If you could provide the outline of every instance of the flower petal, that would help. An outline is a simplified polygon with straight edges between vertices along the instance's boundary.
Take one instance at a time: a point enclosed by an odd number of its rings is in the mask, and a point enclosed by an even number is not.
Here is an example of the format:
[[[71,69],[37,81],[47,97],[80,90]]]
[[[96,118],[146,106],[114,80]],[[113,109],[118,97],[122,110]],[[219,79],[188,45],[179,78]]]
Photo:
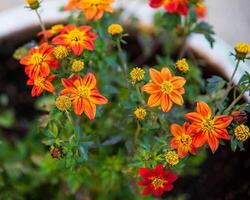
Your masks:
[[[78,98],[76,99],[72,102],[73,108],[74,106],[74,111],[76,115],[81,115],[84,111],[84,106],[85,106],[82,98]]]
[[[141,90],[146,92],[150,94],[159,93],[160,91],[160,86],[159,86],[156,84],[152,82],[148,83],[141,88]]]
[[[91,89],[95,88],[96,86],[96,80],[94,74],[90,73],[87,73],[84,78],[83,80],[83,84],[90,88]]]
[[[89,119],[92,120],[95,118],[96,110],[96,106],[95,104],[90,102],[89,100],[85,99],[83,99],[84,108],[84,112]]]
[[[147,179],[147,178],[152,176],[152,171],[150,169],[146,168],[141,168],[140,167],[139,172],[142,178]]]
[[[200,133],[196,134],[193,138],[192,144],[193,144],[195,148],[198,148],[204,145],[207,141],[207,137],[205,133]]]
[[[233,117],[226,115],[222,115],[218,116],[215,116],[214,121],[214,127],[219,128],[225,128],[230,125],[233,119]]]
[[[149,69],[150,76],[153,82],[159,85],[161,85],[163,81],[162,76],[161,78],[161,73],[158,71],[152,68]]]
[[[184,135],[182,134],[186,132],[183,130],[183,127],[177,124],[172,124],[170,127],[170,129],[171,133],[175,136],[179,136]]]
[[[186,119],[190,121],[190,122],[201,123],[203,120],[203,116],[200,114],[196,112],[192,112],[188,113],[184,116],[185,118]]]
[[[91,92],[91,94],[89,98],[91,102],[95,104],[102,105],[107,104],[108,100],[107,98],[100,94],[100,93],[97,89],[93,89]]]
[[[167,67],[163,67],[165,68],[162,68],[161,73],[161,75],[164,81],[169,81],[172,77],[172,75],[170,71]]]
[[[184,103],[184,101],[181,95],[178,93],[174,91],[169,94],[170,99],[176,104],[179,105],[183,105]]]
[[[178,76],[174,76],[171,80],[171,82],[173,85],[174,89],[179,89],[183,87],[185,85],[186,81],[183,77]]]
[[[205,102],[199,101],[201,102],[197,102],[197,106],[196,108],[197,112],[201,114],[202,116],[206,118],[210,118],[212,113],[210,107]]]
[[[169,95],[163,94],[162,93],[161,100],[161,107],[163,112],[169,112],[173,105],[173,104],[169,97],[167,96]]]
[[[214,152],[216,151],[219,145],[219,140],[214,136],[209,136],[208,139],[208,144],[211,150]]]
[[[149,7],[156,8],[160,8],[158,7],[162,6],[163,2],[163,0],[150,0],[149,5],[151,6]]]
[[[152,107],[159,106],[161,102],[161,93],[159,93],[155,94],[150,95],[150,97],[149,97],[147,105],[150,107]]]

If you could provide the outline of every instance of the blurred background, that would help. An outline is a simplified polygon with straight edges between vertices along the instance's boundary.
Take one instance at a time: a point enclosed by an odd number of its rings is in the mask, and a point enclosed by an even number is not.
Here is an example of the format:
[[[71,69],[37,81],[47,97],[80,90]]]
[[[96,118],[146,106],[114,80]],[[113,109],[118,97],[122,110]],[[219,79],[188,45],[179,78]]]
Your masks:
[[[250,14],[249,10],[250,6],[250,0],[210,0],[206,2],[208,7],[208,22],[213,25],[218,36],[223,39],[228,43],[233,46],[239,40],[250,43],[250,39],[249,35],[250,31]],[[6,9],[24,5],[24,0],[0,0],[0,12]],[[138,1],[142,1],[140,0],[117,0],[121,2],[126,1],[126,2],[131,1],[131,2]],[[50,1],[54,1],[52,0],[42,0],[45,2]],[[61,1],[57,0],[55,1]]]

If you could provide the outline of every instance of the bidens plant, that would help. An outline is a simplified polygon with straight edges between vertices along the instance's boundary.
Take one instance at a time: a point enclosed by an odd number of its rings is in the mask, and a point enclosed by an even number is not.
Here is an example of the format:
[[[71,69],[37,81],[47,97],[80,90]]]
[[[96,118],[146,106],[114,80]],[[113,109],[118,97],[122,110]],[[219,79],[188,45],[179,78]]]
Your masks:
[[[43,143],[49,147],[54,167],[62,180],[69,188],[72,194],[82,190],[91,197],[96,198],[105,196],[105,199],[135,199],[140,189],[143,195],[152,195],[158,197],[172,190],[179,174],[185,174],[191,166],[188,161],[205,154],[204,149],[209,148],[214,154],[219,146],[229,141],[234,152],[237,148],[244,149],[243,144],[250,136],[249,128],[246,124],[249,110],[249,104],[242,101],[242,97],[250,91],[250,76],[247,72],[237,84],[233,84],[234,77],[241,63],[249,59],[250,45],[245,43],[238,43],[235,48],[235,52],[230,54],[237,60],[235,70],[228,82],[217,76],[213,76],[205,82],[195,61],[186,51],[186,41],[189,35],[193,33],[203,34],[212,47],[214,42],[212,26],[203,21],[206,11],[204,1],[178,0],[150,0],[148,5],[154,8],[164,7],[163,11],[156,12],[154,19],[155,23],[150,32],[132,20],[129,25],[139,28],[137,34],[142,42],[143,56],[135,62],[131,59],[136,51],[123,50],[133,44],[126,43],[128,28],[122,25],[119,15],[121,11],[114,12],[112,6],[113,0],[71,0],[65,8],[70,14],[67,25],[57,24],[48,29],[45,28],[38,10],[42,4],[37,1],[26,1],[31,9],[36,12],[40,20],[42,31],[38,34],[40,41],[25,54],[24,47],[17,50],[15,56],[19,58],[27,77],[27,85],[32,86],[31,93],[32,97],[39,96],[38,101],[45,113],[40,120],[44,138]],[[156,54],[155,47],[147,48],[158,33],[161,46],[166,47],[160,55]],[[179,48],[178,60],[172,59],[173,52]],[[166,34],[172,39],[167,40]],[[134,185],[137,180],[138,186]],[[151,66],[152,61],[155,66]]]

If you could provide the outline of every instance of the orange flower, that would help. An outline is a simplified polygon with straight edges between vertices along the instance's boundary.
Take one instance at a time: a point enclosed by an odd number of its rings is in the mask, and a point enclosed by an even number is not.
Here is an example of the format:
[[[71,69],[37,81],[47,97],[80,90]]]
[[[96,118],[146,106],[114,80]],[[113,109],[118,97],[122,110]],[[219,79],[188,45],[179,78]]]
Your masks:
[[[30,50],[28,56],[25,57],[20,60],[21,65],[25,65],[25,73],[30,77],[28,78],[33,78],[38,76],[47,77],[50,73],[50,69],[55,69],[61,64],[54,58],[53,53],[53,49],[54,47],[47,44],[47,43],[43,43],[39,48],[34,48]]]
[[[149,3],[152,8],[158,8],[162,6],[163,6],[166,11],[170,13],[179,13],[177,14],[186,16],[188,13],[188,4],[187,0],[150,0]]]
[[[61,34],[55,37],[52,41],[52,43],[62,45],[71,49],[75,55],[80,56],[84,49],[90,50],[88,51],[93,51],[94,47],[94,41],[97,37],[97,35],[92,32],[91,31],[91,27],[89,26],[83,26],[77,27],[73,25],[69,25],[65,27]]]
[[[95,76],[91,73],[86,74],[82,79],[80,76],[74,76],[70,79],[62,79],[62,84],[64,85],[65,89],[62,90],[62,95],[70,95],[71,99],[73,100],[72,104],[74,108],[74,112],[78,115],[80,115],[84,112],[91,121],[95,118],[96,110],[96,104],[101,105],[105,104],[109,101],[103,96],[102,96],[96,86],[96,81]]]
[[[42,31],[38,33],[38,36],[42,36],[45,37],[41,40],[44,41],[45,41],[45,38],[49,39],[58,34],[64,29],[64,25],[62,24],[57,24],[53,26],[48,30],[47,30],[44,32],[42,32]]]
[[[168,68],[164,67],[166,68],[162,68],[161,72],[158,71],[152,68],[151,67],[149,71],[152,81],[142,87],[142,90],[145,91],[150,94],[150,96],[147,103],[149,107],[161,106],[163,112],[168,112],[172,108],[173,104],[174,103],[178,105],[183,105],[184,101],[183,100],[182,95],[185,91],[183,87],[186,81],[183,77],[177,76],[172,76],[172,75]]]
[[[193,143],[193,138],[192,140],[193,135],[189,130],[189,125],[188,123],[184,123],[183,127],[177,124],[172,124],[170,128],[170,130],[174,137],[170,142],[170,144],[171,148],[176,149],[177,149],[178,153],[178,156],[181,158],[185,157],[188,153],[189,152],[192,154],[196,154],[197,150],[194,146]]]
[[[195,8],[195,11],[199,19],[200,17],[201,19],[205,17],[207,13],[207,10],[205,5],[204,2],[200,2],[202,3],[198,3]]]
[[[39,76],[31,78],[27,81],[27,85],[33,85],[32,91],[31,93],[32,97],[36,96],[40,96],[41,94],[44,90],[53,93],[54,91],[54,87],[51,82],[52,81],[53,81],[56,76],[54,75],[52,75],[48,77],[43,77]]]
[[[192,112],[185,115],[185,118],[191,122],[190,128],[191,130],[190,131],[194,133],[193,143],[195,147],[202,147],[206,142],[214,153],[217,149],[219,145],[219,139],[231,140],[229,139],[231,139],[226,128],[229,126],[233,119],[233,117],[226,115],[222,115],[216,116],[212,119],[212,112],[209,106],[204,102],[197,102],[196,112]]]
[[[67,6],[65,8],[66,10],[70,10],[75,9],[82,10],[86,19],[89,20],[95,19],[99,19],[103,17],[104,12],[108,12],[112,13],[113,11],[113,10],[110,4],[115,0],[71,0]]]

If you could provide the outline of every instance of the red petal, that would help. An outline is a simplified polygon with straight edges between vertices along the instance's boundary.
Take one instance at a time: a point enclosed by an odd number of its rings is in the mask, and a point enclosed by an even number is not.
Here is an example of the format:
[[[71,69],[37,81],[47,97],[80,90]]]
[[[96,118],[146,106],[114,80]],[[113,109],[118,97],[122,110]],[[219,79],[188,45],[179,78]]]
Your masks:
[[[142,178],[147,179],[147,178],[152,176],[152,171],[150,169],[146,168],[141,168],[140,167],[139,172]]]
[[[91,89],[95,88],[96,86],[96,80],[94,75],[95,74],[89,73],[87,74],[86,74],[83,80],[83,84],[90,88]]]
[[[214,153],[216,151],[219,145],[219,141],[215,136],[211,136],[209,137],[208,138],[208,143],[210,148]]]
[[[219,128],[225,128],[230,125],[233,119],[233,117],[226,115],[222,115],[218,116],[215,116],[214,121],[214,127]]]
[[[162,6],[163,2],[163,0],[150,0],[149,5],[153,8],[160,8],[158,7]]]
[[[193,143],[191,143],[195,146],[194,147],[198,148],[204,145],[207,141],[207,135],[206,137],[205,133],[200,133],[196,134],[193,138]]]
[[[203,116],[200,114],[196,112],[189,112],[191,113],[187,113],[184,117],[191,122],[201,123],[203,120]]]

